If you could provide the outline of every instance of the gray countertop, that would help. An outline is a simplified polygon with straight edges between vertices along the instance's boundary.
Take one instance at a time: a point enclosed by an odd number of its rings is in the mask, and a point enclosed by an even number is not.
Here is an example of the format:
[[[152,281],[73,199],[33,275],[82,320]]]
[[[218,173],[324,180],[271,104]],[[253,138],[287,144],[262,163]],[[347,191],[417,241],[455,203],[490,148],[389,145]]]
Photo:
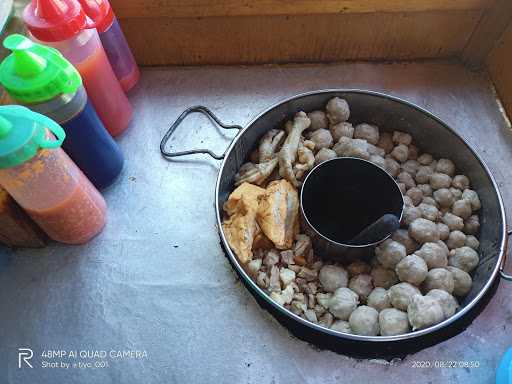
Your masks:
[[[84,246],[51,245],[42,250],[0,250],[0,383],[72,383],[77,384],[108,383],[342,383],[357,382],[380,383],[492,383],[496,366],[501,356],[512,343],[512,283],[501,282],[491,302],[466,331],[442,343],[391,363],[379,360],[358,360],[315,348],[295,338],[260,307],[239,281],[221,249],[215,223],[214,186],[219,163],[201,155],[172,162],[161,159],[158,146],[163,133],[182,110],[197,103],[208,106],[225,122],[246,124],[252,117],[281,99],[307,91],[325,88],[360,88],[381,91],[402,97],[428,109],[443,119],[468,140],[487,163],[499,184],[510,218],[512,195],[512,133],[497,104],[493,90],[485,75],[471,72],[457,64],[440,62],[386,64],[351,63],[321,66],[209,67],[144,69],[140,85],[130,95],[136,111],[131,129],[118,140],[126,156],[126,166],[119,180],[105,192],[109,210],[108,224],[102,234]],[[223,152],[233,132],[220,132],[203,117],[192,116],[177,130],[173,148],[177,150],[197,146],[207,146],[218,152]],[[480,368],[414,368],[415,362],[453,361],[477,361]],[[18,348],[31,348],[33,369],[22,361],[22,368],[18,368]],[[123,356],[116,351],[142,351]],[[86,357],[87,351],[97,351],[96,356]],[[66,356],[51,354],[60,350],[66,351]],[[69,351],[77,351],[78,357],[69,356]]]

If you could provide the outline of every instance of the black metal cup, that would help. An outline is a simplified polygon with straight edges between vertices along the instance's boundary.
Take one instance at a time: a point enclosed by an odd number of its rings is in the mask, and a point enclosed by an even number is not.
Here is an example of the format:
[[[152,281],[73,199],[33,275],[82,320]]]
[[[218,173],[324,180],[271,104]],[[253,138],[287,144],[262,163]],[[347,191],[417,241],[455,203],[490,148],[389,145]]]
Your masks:
[[[395,215],[399,223],[402,215],[404,203],[402,194],[399,187],[391,175],[377,165],[365,160],[349,157],[330,159],[314,167],[304,180],[301,192],[301,213],[306,233],[311,237],[314,249],[319,256],[347,262],[366,257],[371,254],[374,247],[389,237],[392,233],[382,233],[380,237],[370,243],[358,244],[351,241],[363,230],[387,214]]]

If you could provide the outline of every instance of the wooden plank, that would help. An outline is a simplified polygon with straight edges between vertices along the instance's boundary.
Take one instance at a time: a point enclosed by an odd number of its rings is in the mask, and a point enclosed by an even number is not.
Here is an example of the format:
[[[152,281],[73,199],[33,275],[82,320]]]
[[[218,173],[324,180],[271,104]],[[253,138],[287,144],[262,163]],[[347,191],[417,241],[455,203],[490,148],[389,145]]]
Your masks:
[[[496,0],[493,6],[487,9],[483,14],[469,41],[462,54],[463,61],[472,68],[480,68],[484,63],[486,58],[500,37],[512,18],[512,0]]]
[[[189,17],[236,16],[273,15],[293,15],[337,13],[399,12],[440,11],[463,10],[477,10],[490,7],[495,0],[355,0],[224,0],[110,0],[117,15],[122,18],[131,17],[137,18],[144,17],[170,17],[174,18]]]
[[[349,14],[298,16],[191,18],[172,19],[166,18],[130,18],[121,20],[124,31],[140,65],[183,65],[280,63],[297,62],[327,62],[362,59],[387,59],[444,58],[459,55],[481,15],[481,11],[437,12]]]
[[[491,52],[487,59],[488,69],[502,103],[509,117],[512,117],[512,36],[512,24],[511,22],[495,47]]]

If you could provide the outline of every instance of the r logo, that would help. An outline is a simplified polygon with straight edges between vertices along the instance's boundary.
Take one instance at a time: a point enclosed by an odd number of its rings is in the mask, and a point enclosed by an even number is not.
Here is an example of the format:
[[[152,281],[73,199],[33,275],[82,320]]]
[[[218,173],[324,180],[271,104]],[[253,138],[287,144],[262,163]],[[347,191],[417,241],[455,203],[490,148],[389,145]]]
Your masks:
[[[19,348],[18,351],[19,351],[18,356],[18,367],[21,368],[22,363],[22,359],[30,368],[33,368],[29,361],[33,356],[33,352],[31,349],[27,348]]]

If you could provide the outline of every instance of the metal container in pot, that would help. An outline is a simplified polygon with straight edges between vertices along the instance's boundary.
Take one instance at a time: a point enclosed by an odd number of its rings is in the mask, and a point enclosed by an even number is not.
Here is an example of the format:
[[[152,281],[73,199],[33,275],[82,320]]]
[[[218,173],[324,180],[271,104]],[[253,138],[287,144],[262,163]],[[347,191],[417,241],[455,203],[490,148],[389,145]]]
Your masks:
[[[441,120],[422,108],[401,99],[380,93],[360,90],[322,90],[298,95],[280,102],[258,115],[244,128],[224,125],[204,107],[193,107],[183,113],[168,131],[161,143],[161,150],[164,157],[172,157],[195,153],[208,153],[213,157],[222,161],[217,179],[215,204],[217,219],[221,242],[231,263],[246,285],[261,303],[272,309],[273,314],[291,329],[310,330],[319,338],[325,339],[334,344],[347,342],[370,346],[384,343],[392,351],[392,345],[407,342],[414,345],[418,339],[438,333],[450,337],[444,331],[455,322],[460,321],[476,307],[493,285],[498,275],[507,280],[512,280],[512,276],[506,274],[503,270],[505,260],[508,238],[504,205],[495,181],[486,165],[464,139]],[[436,158],[447,157],[453,160],[459,171],[470,178],[473,189],[478,192],[482,205],[480,212],[480,262],[473,274],[473,286],[469,294],[460,302],[461,308],[451,317],[438,324],[406,334],[394,336],[365,336],[342,333],[311,323],[289,311],[275,302],[252,280],[231,250],[222,229],[223,205],[234,188],[234,177],[241,165],[245,162],[263,134],[273,128],[280,127],[297,112],[323,109],[328,101],[335,96],[347,100],[351,110],[350,120],[354,125],[363,122],[378,125],[383,132],[397,130],[410,133],[419,148],[430,153]],[[228,148],[224,155],[216,155],[206,149],[172,153],[165,150],[165,144],[179,123],[191,112],[201,112],[207,114],[223,127],[241,129]]]

